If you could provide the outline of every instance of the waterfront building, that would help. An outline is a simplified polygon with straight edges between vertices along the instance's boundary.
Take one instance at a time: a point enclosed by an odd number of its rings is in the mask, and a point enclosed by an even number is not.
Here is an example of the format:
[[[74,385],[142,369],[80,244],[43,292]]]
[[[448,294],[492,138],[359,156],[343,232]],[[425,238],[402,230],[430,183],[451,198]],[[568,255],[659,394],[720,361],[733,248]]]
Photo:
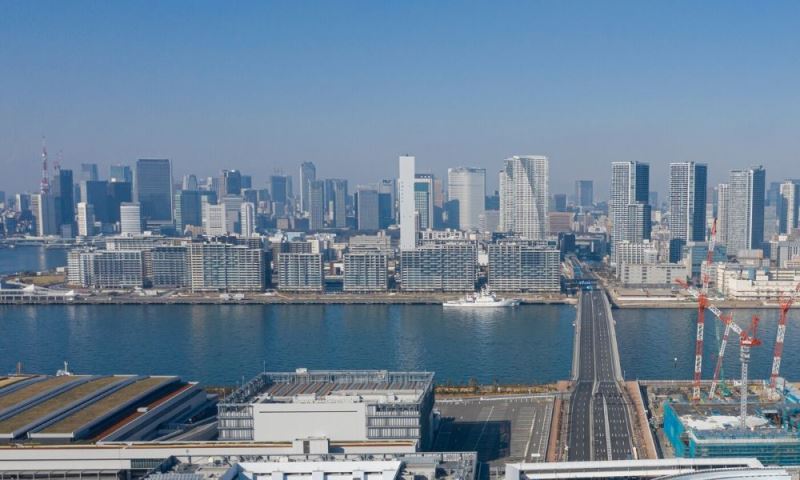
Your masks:
[[[310,198],[310,186],[311,182],[316,180],[316,168],[313,162],[303,162],[300,167],[300,203],[301,211],[306,213],[310,212],[311,205]]]
[[[109,171],[109,182],[116,182],[133,183],[133,175],[132,170],[130,166],[121,164],[111,165]]]
[[[780,235],[771,241],[769,250],[770,254],[770,259],[777,268],[800,268],[800,240],[786,235]]]
[[[322,254],[317,253],[285,253],[281,252],[279,257],[278,286],[279,290],[291,292],[323,292]]]
[[[86,237],[94,235],[95,218],[94,217],[94,208],[92,205],[85,202],[79,202],[77,205],[77,213],[78,235]]]
[[[481,215],[485,213],[486,179],[486,170],[481,168],[457,167],[448,169],[448,197],[450,202],[455,202],[457,217],[456,228],[470,231],[479,229]]]
[[[264,372],[221,401],[218,406],[219,440],[226,441],[288,442],[300,439],[323,437],[331,441],[367,442],[416,441],[418,450],[429,449],[433,438],[433,410],[434,401],[433,374],[429,372],[390,372],[383,370],[341,371],[313,371],[299,369],[294,372]]]
[[[668,288],[673,285],[676,279],[685,280],[690,277],[691,272],[685,263],[628,263],[620,262],[617,267],[617,279],[626,287],[633,287],[640,288],[653,287]]]
[[[779,268],[757,267],[733,263],[716,264],[715,272],[716,288],[720,293],[729,298],[738,300],[777,301],[785,296],[787,292],[792,292],[800,281],[800,267]]]
[[[398,196],[400,219],[400,250],[410,251],[416,247],[417,232],[417,228],[414,187],[415,189],[415,157],[411,156],[399,156],[399,163]]]
[[[67,281],[69,285],[88,287],[92,283],[93,271],[93,257],[89,255],[84,255],[85,251],[78,249],[71,249],[67,255]],[[88,205],[84,203],[82,205]]]
[[[500,229],[505,232],[512,233],[530,240],[545,240],[547,236],[547,219],[549,200],[549,159],[544,156],[514,156],[505,160],[505,165],[499,174],[500,188]]]
[[[618,264],[652,264],[658,262],[658,251],[655,244],[649,241],[632,242],[624,241],[618,245],[616,253]]]
[[[74,269],[70,271],[68,276],[70,283],[88,288],[109,289],[134,288],[143,286],[144,274],[142,252],[137,250],[122,250],[118,251],[102,250],[72,250],[69,255],[68,262],[68,267]]]
[[[343,258],[344,262],[344,274],[343,291],[348,292],[365,293],[386,291],[388,288],[388,280],[387,255],[378,251],[371,252],[349,253],[344,254]]]
[[[123,235],[138,235],[142,234],[142,220],[140,204],[136,203],[122,203],[120,206],[120,233]]]
[[[800,185],[795,181],[790,180],[780,184],[780,194],[779,203],[780,207],[778,211],[779,215],[779,226],[778,233],[785,234],[791,234],[798,226],[798,207],[800,204]]]
[[[48,193],[36,193],[31,195],[31,202],[30,200],[31,211],[35,220],[36,236],[58,235],[59,231],[56,222],[56,206],[54,197]]]
[[[309,217],[309,230],[314,231],[323,229],[325,225],[325,183],[321,180],[309,180],[306,195],[306,199]]]
[[[669,192],[669,211],[670,215],[669,224],[671,238],[680,239],[686,242],[701,242],[706,240],[706,204],[707,182],[707,165],[693,162],[670,163]]]
[[[593,193],[593,180],[576,180],[575,185],[575,205],[582,207],[592,207],[594,202]]]
[[[185,190],[178,190],[175,194],[174,206],[175,210],[174,215],[177,234],[183,234],[188,226],[202,226],[202,213],[201,192],[194,190]]]
[[[477,250],[475,244],[468,242],[450,242],[439,244],[425,244],[412,251],[401,251],[400,276],[402,290],[412,292],[459,292],[474,291],[477,277]]]
[[[105,248],[108,250],[118,251],[125,250],[148,250],[160,245],[166,245],[171,244],[169,240],[161,236],[160,235],[138,235],[132,236],[122,235],[107,237],[105,243]]]
[[[611,243],[612,251],[624,240],[649,239],[650,232],[647,228],[649,220],[645,223],[645,216],[649,210],[643,206],[635,208],[634,212],[636,216],[631,219],[629,206],[640,204],[649,205],[649,164],[630,161],[626,162],[612,162],[611,200],[609,205],[612,228]],[[629,229],[634,231],[630,236],[628,233]]]
[[[261,249],[244,246],[213,242],[214,243],[189,243],[188,248],[188,259],[192,291],[260,291],[264,289],[266,272],[264,253]]]
[[[726,222],[725,222],[727,246],[729,255],[738,255],[739,250],[745,250],[762,248],[764,232],[765,171],[761,166],[731,171],[728,189]]]
[[[156,246],[148,250],[144,251],[144,257],[146,277],[150,280],[153,288],[187,288],[191,286],[189,265],[188,258],[188,248],[184,245],[164,245],[160,246]]]
[[[97,164],[93,163],[82,163],[80,166],[80,181],[95,181],[99,180],[99,172]]]
[[[374,231],[380,229],[379,206],[379,194],[376,189],[368,188],[359,188],[356,193],[357,199],[356,205],[357,215],[357,222],[358,230],[367,231]]]
[[[149,225],[163,225],[172,223],[172,214],[173,210],[172,203],[172,170],[171,161],[167,159],[139,159],[136,163],[134,178],[134,200],[141,205],[141,212],[143,220]]]
[[[244,237],[252,237],[255,232],[255,207],[253,203],[247,202],[242,202],[240,209],[240,225],[241,235]]]
[[[549,243],[521,240],[506,240],[488,245],[488,284],[493,290],[507,292],[559,293],[560,289],[561,266],[559,249]]]

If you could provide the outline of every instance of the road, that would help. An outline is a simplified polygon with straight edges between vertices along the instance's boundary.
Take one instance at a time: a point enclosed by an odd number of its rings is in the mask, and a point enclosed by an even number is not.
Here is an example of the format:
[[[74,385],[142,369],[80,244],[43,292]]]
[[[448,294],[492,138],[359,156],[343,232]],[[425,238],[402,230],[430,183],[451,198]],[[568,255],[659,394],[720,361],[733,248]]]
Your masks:
[[[613,339],[605,295],[601,290],[584,290],[580,296],[580,318],[576,325],[579,329],[578,362],[574,389],[570,398],[570,418],[567,447],[569,461],[632,459],[630,419],[618,379],[620,369]]]

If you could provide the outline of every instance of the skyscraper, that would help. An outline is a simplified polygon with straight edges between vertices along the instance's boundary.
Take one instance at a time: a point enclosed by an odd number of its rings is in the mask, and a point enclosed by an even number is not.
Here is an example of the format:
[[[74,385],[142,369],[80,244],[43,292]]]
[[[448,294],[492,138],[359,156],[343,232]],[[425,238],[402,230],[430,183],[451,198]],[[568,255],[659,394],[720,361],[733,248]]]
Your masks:
[[[500,230],[513,233],[530,240],[544,240],[547,236],[547,224],[549,196],[549,159],[544,156],[514,156],[505,160],[505,167],[500,173]]]
[[[141,211],[139,203],[131,202],[120,203],[120,233],[123,235],[138,235],[142,234],[142,220]]]
[[[56,209],[56,224],[60,230],[62,225],[68,225],[72,227],[75,221],[74,198],[73,171],[66,169],[58,170],[52,186]]]
[[[134,180],[134,201],[140,203],[143,220],[150,224],[157,224],[162,225],[172,223],[172,172],[170,159],[138,159],[136,165]]]
[[[241,235],[244,237],[248,238],[253,236],[255,232],[255,204],[248,202],[243,202],[240,209]]]
[[[640,203],[649,204],[649,164],[638,162],[629,162],[612,162],[612,176],[610,210],[613,232],[611,237],[612,243],[612,249],[617,245],[628,238],[635,237],[640,235],[628,236],[627,231],[628,227],[635,228],[630,224],[641,220],[628,218],[629,210],[629,205]],[[650,231],[642,232],[649,239]],[[640,208],[640,213],[646,210]]]
[[[434,178],[432,174],[415,174],[414,187],[414,194],[416,217],[417,225],[420,230],[425,230],[434,228],[435,209],[434,204]]]
[[[321,180],[309,180],[306,195],[307,206],[309,215],[309,229],[313,231],[324,229],[325,207],[324,203],[325,191],[325,183]]]
[[[174,214],[176,230],[180,235],[184,232],[187,226],[202,226],[202,220],[201,197],[200,192],[196,190],[178,190],[175,195],[174,206],[175,210]]]
[[[379,195],[377,190],[373,188],[359,188],[357,191],[357,225],[359,230],[369,231],[378,230],[380,226],[379,219]]]
[[[302,212],[309,212],[310,206],[310,198],[309,194],[310,182],[315,181],[316,179],[316,168],[313,162],[303,162],[300,167],[300,203]]]
[[[81,200],[92,205],[94,209],[95,220],[105,224],[113,223],[113,218],[108,199],[108,181],[84,181],[80,183],[81,195]]]
[[[288,200],[288,177],[281,175],[270,175],[269,187],[271,200],[273,204],[273,211],[276,216],[281,216],[286,214],[286,207]]]
[[[763,167],[759,166],[747,169],[731,170],[728,191],[728,204],[726,229],[728,255],[736,255],[741,250],[762,248],[764,228],[765,174]]]
[[[130,166],[126,165],[119,164],[110,166],[109,177],[109,182],[120,182],[133,183],[133,176],[132,171]]]
[[[448,197],[451,202],[456,202],[458,215],[458,227],[462,230],[478,230],[481,216],[485,213],[486,175],[486,170],[481,168],[457,167],[448,169]]]
[[[716,228],[716,243],[720,245],[727,245],[727,224],[729,193],[729,184],[719,184],[717,188],[717,215]]]
[[[794,181],[788,180],[780,184],[779,217],[779,233],[790,234],[798,227],[798,205],[800,201],[800,186]]]
[[[700,242],[705,241],[706,233],[706,203],[707,181],[707,165],[690,162],[670,163],[669,194],[670,216],[670,233],[672,239],[681,239],[687,242]]]
[[[94,216],[93,206],[85,202],[79,202],[77,205],[77,212],[78,234],[81,236],[90,236],[94,235],[94,225],[95,221]]]
[[[132,184],[128,182],[109,182],[107,185],[107,209],[108,221],[112,223],[120,221],[120,204],[128,202],[132,202],[133,198],[132,193]]]
[[[395,179],[385,179],[378,185],[379,199],[379,214],[380,228],[386,228],[395,223],[395,213],[396,183]]]
[[[553,207],[556,212],[566,212],[567,202],[567,195],[562,193],[553,194]]]
[[[182,182],[182,190],[189,191],[194,191],[198,190],[198,180],[194,174],[184,175]]]
[[[91,163],[82,163],[80,166],[80,181],[95,181],[99,180],[98,168],[97,164]]]
[[[31,195],[31,210],[35,219],[36,231],[36,235],[43,236],[54,235],[58,233],[56,222],[56,210],[54,198],[50,193],[36,193]]]
[[[223,170],[220,179],[220,197],[223,197],[227,195],[240,195],[242,187],[242,179],[241,172],[237,170]]]
[[[414,189],[415,185],[415,157],[411,156],[399,156],[399,163],[398,195],[399,199],[400,223],[401,234],[400,235],[400,250],[405,251],[414,250],[416,246],[416,224],[415,201]]]
[[[577,180],[575,183],[575,201],[577,206],[585,207],[593,205],[593,180]]]
[[[334,228],[345,228],[347,225],[346,216],[347,208],[346,204],[347,200],[347,180],[341,179],[327,179],[325,182],[325,191],[327,214],[330,226]]]

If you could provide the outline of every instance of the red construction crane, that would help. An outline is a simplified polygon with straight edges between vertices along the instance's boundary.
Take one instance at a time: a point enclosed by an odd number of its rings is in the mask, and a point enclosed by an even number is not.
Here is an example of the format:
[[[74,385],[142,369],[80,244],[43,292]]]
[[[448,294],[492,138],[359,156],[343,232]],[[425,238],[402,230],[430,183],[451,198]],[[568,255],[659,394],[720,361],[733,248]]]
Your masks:
[[[777,376],[779,376],[780,366],[785,335],[788,312],[795,300],[795,296],[800,289],[800,283],[798,283],[793,292],[789,295],[782,297],[780,301],[780,316],[778,325],[774,351],[770,381],[770,387],[772,392],[776,391]]]
[[[751,325],[748,331],[743,331],[740,335],[740,350],[741,372],[740,414],[740,426],[742,429],[746,428],[748,393],[748,368],[750,357],[750,348],[762,345],[761,340],[757,338],[757,329],[759,321],[758,317],[754,315],[752,318]]]

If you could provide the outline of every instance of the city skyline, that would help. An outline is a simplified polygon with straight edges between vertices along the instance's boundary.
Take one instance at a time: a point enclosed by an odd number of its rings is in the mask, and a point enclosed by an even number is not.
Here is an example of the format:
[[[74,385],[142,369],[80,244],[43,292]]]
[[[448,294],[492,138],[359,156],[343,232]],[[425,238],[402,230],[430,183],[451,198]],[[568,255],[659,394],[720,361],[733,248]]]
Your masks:
[[[500,170],[503,159],[515,154],[545,155],[553,160],[552,192],[572,191],[568,172],[579,169],[596,182],[598,197],[606,194],[604,165],[614,161],[640,161],[652,164],[654,179],[665,178],[670,161],[709,163],[711,185],[724,181],[729,170],[759,163],[772,173],[788,170],[798,152],[796,107],[800,101],[795,85],[800,72],[786,50],[797,41],[795,3],[773,3],[762,9],[743,2],[725,5],[669,3],[644,7],[631,2],[615,2],[604,6],[528,3],[494,9],[478,6],[456,9],[447,4],[406,6],[374,5],[365,9],[351,3],[318,6],[312,14],[299,15],[300,6],[281,4],[241,4],[234,10],[201,5],[189,12],[179,3],[152,8],[138,5],[14,4],[0,18],[0,54],[8,67],[0,84],[10,94],[0,107],[0,164],[7,173],[0,182],[2,191],[21,185],[34,192],[41,137],[46,136],[53,161],[62,150],[65,165],[132,163],[138,158],[170,158],[176,171],[214,176],[220,168],[232,167],[251,172],[260,182],[277,169],[291,174],[302,161],[316,161],[320,177],[345,176],[357,185],[393,176],[395,157],[408,151],[418,158],[419,168],[443,177],[448,167],[463,166]],[[476,25],[480,25],[480,48],[465,49],[462,45],[475,45]],[[488,175],[487,189],[497,189],[495,175]],[[658,182],[653,189],[665,193],[667,183]],[[76,25],[94,26],[77,35]]]

